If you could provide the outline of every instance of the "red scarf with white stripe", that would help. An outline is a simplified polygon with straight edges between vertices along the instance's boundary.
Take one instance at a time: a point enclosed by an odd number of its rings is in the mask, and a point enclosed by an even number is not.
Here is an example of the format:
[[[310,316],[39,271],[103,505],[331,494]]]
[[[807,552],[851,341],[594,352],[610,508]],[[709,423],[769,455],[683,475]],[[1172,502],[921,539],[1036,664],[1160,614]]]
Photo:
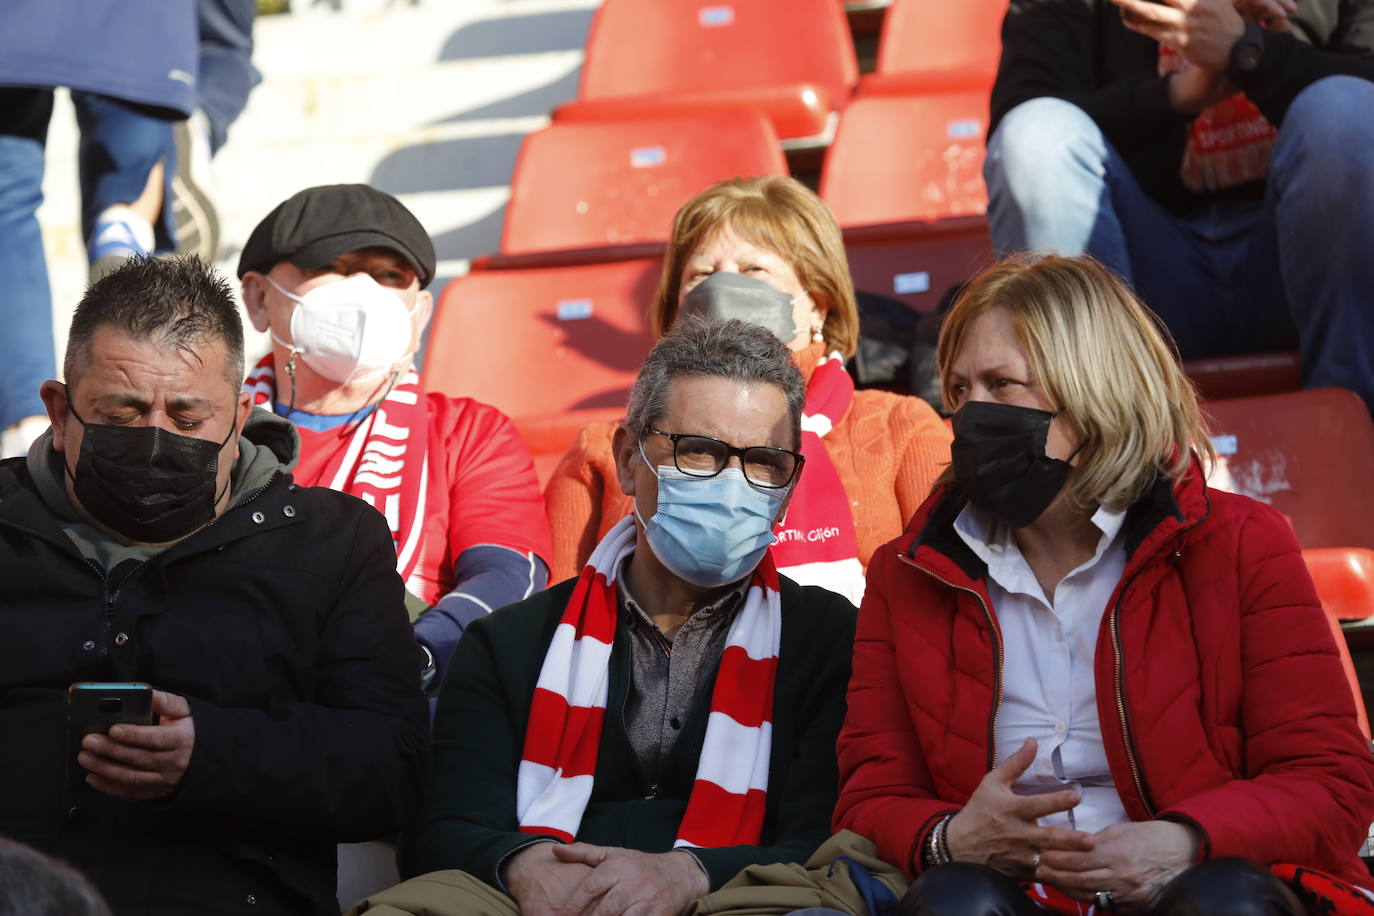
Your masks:
[[[533,698],[517,780],[517,814],[521,832],[555,836],[569,843],[575,838],[592,790],[608,696],[610,656],[618,619],[615,579],[625,558],[635,549],[636,528],[632,514],[613,527],[597,546],[583,570],[546,653]],[[772,558],[767,553],[751,579],[743,604],[730,626],[720,660],[695,782],[673,847],[716,847],[759,843],[764,816],[771,747],[771,720],[781,625],[779,582]]]
[[[1236,93],[1204,110],[1193,119],[1179,174],[1186,187],[1195,192],[1206,193],[1265,178],[1278,131],[1243,93]],[[1192,66],[1178,51],[1166,45],[1160,45],[1159,74],[1163,75]]]
[[[807,459],[773,549],[779,571],[801,584],[816,584],[846,596],[857,606],[864,591],[864,570],[857,557],[857,541],[848,496],[823,440],[839,422],[852,401],[855,388],[838,352],[833,352],[819,361],[809,381],[802,421],[801,452]]]
[[[439,598],[417,572],[423,553],[421,532],[424,526],[428,476],[427,455],[428,414],[417,374],[410,368],[381,402],[359,424],[347,423],[325,434],[338,436],[340,442],[317,480],[296,480],[303,486],[323,486],[362,498],[385,516],[397,550],[397,569],[411,592],[430,604]],[[254,404],[271,410],[278,399],[273,355],[269,353],[250,373],[242,389],[252,394]]]

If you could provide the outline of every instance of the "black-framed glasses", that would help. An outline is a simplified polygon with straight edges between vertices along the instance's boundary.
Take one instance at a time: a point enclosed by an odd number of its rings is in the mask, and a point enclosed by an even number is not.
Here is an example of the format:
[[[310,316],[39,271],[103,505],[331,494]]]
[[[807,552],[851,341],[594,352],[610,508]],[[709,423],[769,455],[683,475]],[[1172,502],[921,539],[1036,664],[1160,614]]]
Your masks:
[[[780,488],[789,486],[806,459],[800,453],[769,446],[734,447],[721,440],[702,435],[669,433],[650,427],[650,433],[666,437],[672,443],[674,464],[679,471],[692,477],[707,478],[717,476],[728,464],[731,457],[738,457],[746,480],[756,486],[766,488]]]

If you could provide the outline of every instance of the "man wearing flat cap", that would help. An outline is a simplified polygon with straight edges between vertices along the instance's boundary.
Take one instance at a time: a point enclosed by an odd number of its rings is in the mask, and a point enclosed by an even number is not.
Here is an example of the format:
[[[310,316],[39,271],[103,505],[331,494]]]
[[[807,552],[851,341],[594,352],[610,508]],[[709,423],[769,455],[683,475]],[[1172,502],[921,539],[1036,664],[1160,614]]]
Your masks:
[[[363,498],[385,516],[395,542],[398,569],[412,600],[416,637],[428,657],[425,684],[434,683],[467,624],[493,609],[529,596],[546,585],[549,532],[532,459],[510,421],[495,408],[475,401],[424,392],[411,363],[432,313],[433,298],[425,288],[435,276],[435,255],[431,241],[419,222],[396,198],[365,185],[333,185],[302,190],[269,213],[248,238],[238,266],[245,306],[255,327],[272,335],[272,351],[251,371],[245,386],[256,402],[293,422],[301,437],[301,458],[293,474],[300,484],[330,487]]]

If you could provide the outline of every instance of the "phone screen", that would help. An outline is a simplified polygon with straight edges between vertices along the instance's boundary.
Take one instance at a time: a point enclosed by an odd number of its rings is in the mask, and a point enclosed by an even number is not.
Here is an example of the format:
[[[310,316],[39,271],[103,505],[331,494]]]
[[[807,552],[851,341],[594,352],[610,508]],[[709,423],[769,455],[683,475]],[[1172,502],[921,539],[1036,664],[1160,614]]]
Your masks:
[[[153,723],[152,689],[149,684],[137,682],[85,682],[70,684],[68,696],[67,737],[67,787],[70,792],[85,792],[94,791],[85,781],[86,771],[77,761],[83,737],[92,733],[106,734],[112,725],[119,723],[147,725]]]

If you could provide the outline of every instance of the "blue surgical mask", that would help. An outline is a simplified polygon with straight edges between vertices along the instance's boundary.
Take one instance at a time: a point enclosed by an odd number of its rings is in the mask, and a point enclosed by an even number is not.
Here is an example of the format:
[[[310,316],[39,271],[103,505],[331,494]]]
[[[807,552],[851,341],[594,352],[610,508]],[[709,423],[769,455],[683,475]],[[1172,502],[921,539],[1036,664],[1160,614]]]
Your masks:
[[[710,478],[692,477],[671,466],[658,466],[655,471],[658,482],[658,499],[656,513],[646,522],[635,505],[635,514],[643,525],[648,542],[657,559],[677,577],[701,587],[716,587],[733,582],[752,572],[769,546],[775,542],[774,525],[790,487],[772,489],[756,487],[748,482],[740,469],[731,467]]]

